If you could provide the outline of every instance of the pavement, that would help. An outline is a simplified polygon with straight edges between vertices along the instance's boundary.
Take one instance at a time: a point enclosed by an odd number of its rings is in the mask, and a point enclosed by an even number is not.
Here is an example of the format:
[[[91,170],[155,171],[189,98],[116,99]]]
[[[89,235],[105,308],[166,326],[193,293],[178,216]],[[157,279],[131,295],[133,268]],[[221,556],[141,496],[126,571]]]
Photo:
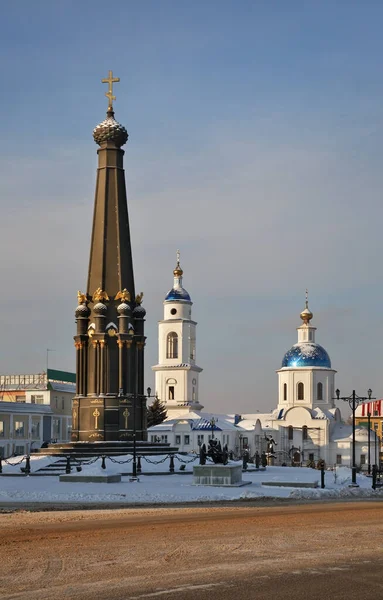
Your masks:
[[[248,506],[94,510],[38,512],[20,511],[0,514],[0,545],[2,560],[0,576],[0,597],[4,600],[18,599],[39,600],[53,599],[94,600],[172,599],[183,600],[205,598],[211,600],[283,599],[290,600],[331,598],[336,600],[383,597],[382,569],[383,565],[382,538],[383,502],[331,503],[317,503],[296,506]]]

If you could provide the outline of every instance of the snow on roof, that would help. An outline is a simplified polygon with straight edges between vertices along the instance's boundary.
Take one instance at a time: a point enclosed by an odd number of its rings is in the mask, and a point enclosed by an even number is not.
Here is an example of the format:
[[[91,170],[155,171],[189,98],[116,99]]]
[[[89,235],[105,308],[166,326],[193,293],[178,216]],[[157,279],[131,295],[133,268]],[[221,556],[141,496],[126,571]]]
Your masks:
[[[75,384],[70,383],[58,382],[50,381],[49,384],[52,389],[52,390],[62,392],[67,392],[75,394],[76,388]]]

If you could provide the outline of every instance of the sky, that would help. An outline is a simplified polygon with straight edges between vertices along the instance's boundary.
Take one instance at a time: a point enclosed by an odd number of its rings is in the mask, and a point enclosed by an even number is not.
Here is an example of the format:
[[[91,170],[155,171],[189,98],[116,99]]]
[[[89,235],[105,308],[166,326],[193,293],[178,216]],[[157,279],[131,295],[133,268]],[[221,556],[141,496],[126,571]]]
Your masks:
[[[172,285],[177,247],[180,251],[185,286],[192,298],[197,330],[197,363],[204,369],[200,377],[200,400],[208,411],[240,413],[271,410],[277,404],[277,370],[286,351],[295,343],[307,287],[318,342],[329,352],[342,396],[355,391],[364,396],[370,386],[376,397],[383,397],[382,294],[382,159],[383,119],[382,34],[383,5],[380,1],[220,0],[147,0],[83,1],[15,0],[2,6],[0,46],[1,78],[0,208],[1,212],[0,308],[1,312],[0,372],[7,374],[45,371],[48,347],[50,368],[75,370],[74,317],[78,289],[84,289],[87,277],[97,158],[92,130],[105,116],[107,101],[101,80],[111,70],[122,80],[115,87],[115,116],[129,131],[125,162],[136,286],[143,293],[147,312],[146,385],[155,386],[150,366],[157,363],[157,323],[163,316],[163,299]]]

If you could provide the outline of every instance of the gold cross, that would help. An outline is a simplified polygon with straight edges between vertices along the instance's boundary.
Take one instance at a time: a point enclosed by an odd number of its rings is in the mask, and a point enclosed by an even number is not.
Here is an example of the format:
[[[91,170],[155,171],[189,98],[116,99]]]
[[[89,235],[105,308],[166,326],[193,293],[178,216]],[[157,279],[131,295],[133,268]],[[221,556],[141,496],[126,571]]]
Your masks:
[[[109,73],[108,78],[102,79],[102,83],[108,83],[109,87],[107,93],[106,91],[105,95],[109,100],[109,107],[112,108],[113,106],[113,102],[116,98],[113,94],[113,83],[115,83],[120,82],[120,78],[115,77],[114,79],[113,77],[113,73],[110,69]]]
[[[123,414],[125,421],[125,429],[128,429],[128,418],[130,415],[128,408],[126,408],[123,413]]]
[[[100,411],[96,408],[94,412],[93,411],[93,415],[95,418],[95,429],[98,429],[98,418],[100,415]]]

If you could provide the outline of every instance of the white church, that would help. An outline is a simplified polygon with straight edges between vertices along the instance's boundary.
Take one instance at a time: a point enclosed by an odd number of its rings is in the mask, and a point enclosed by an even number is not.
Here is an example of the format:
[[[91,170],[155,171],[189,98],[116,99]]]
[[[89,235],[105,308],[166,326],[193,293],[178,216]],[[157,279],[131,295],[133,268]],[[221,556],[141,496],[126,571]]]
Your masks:
[[[148,435],[151,441],[162,440],[178,447],[181,452],[198,452],[201,444],[207,445],[212,436],[228,446],[229,452],[236,457],[240,457],[245,449],[249,449],[250,457],[267,450],[268,444],[273,439],[275,464],[304,465],[309,461],[325,460],[326,465],[351,465],[352,447],[352,427],[343,423],[339,409],[335,407],[335,371],[332,367],[328,352],[315,341],[316,328],[311,324],[313,315],[308,306],[307,292],[305,309],[300,314],[302,324],[297,328],[298,340],[284,355],[278,374],[278,406],[269,413],[235,414],[221,414],[205,412],[199,398],[198,381],[202,368],[196,365],[196,323],[192,318],[192,302],[189,294],[183,286],[183,274],[178,251],[173,286],[164,299],[164,319],[159,322],[159,363],[151,368],[155,373],[155,392],[167,408],[167,419],[159,425],[149,428]],[[368,432],[366,428],[357,428],[356,433],[356,464],[362,468],[368,464]],[[370,454],[375,457],[375,434],[371,431]]]

